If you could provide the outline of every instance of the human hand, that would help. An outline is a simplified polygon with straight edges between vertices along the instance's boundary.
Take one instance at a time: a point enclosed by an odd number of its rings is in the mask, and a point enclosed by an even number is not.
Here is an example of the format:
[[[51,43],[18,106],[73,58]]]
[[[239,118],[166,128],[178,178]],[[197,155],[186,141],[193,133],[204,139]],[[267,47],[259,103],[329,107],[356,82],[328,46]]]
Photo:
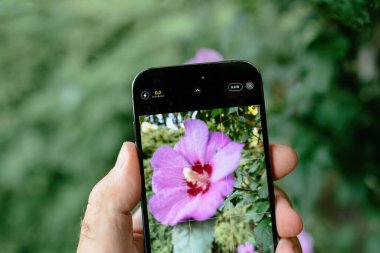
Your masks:
[[[126,141],[122,146],[115,165],[113,169],[101,180],[95,185],[90,194],[86,211],[81,227],[80,238],[77,253],[139,253],[144,252],[144,239],[141,212],[140,208],[133,216],[131,213],[140,200],[141,194],[141,183],[139,163],[136,148],[134,144]],[[293,209],[287,196],[280,188],[275,187],[275,209],[278,232],[280,239],[275,253],[298,253],[302,252],[299,242],[296,236],[301,232],[303,226],[302,221],[297,212]],[[274,180],[278,180],[284,177],[294,169],[297,163],[297,157],[293,149],[287,146],[278,144],[273,144],[270,149],[271,153]]]

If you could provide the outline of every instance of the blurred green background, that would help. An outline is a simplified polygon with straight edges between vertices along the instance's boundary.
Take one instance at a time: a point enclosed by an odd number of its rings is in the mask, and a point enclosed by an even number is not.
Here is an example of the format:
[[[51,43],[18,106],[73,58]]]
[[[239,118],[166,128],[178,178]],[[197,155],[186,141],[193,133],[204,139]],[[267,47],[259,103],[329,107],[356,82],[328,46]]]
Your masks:
[[[304,218],[306,230],[314,237],[315,252],[380,252],[380,86],[379,81],[380,57],[380,1],[348,0],[288,0],[182,1],[101,0],[27,1],[0,0],[0,251],[8,253],[49,252],[75,252],[80,221],[91,187],[112,167],[123,140],[133,140],[130,86],[134,76],[142,69],[152,66],[180,64],[192,57],[199,48],[207,47],[216,49],[228,59],[245,59],[255,64],[262,72],[265,88],[270,137],[271,142],[283,142],[294,146],[300,158],[298,169],[281,184],[287,191]]]

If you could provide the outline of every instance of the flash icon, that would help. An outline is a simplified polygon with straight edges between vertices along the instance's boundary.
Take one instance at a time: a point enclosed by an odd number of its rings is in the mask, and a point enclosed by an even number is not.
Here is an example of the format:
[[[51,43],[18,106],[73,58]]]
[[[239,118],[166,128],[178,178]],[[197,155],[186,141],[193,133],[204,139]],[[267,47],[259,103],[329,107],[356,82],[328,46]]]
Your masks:
[[[141,98],[144,100],[147,100],[149,97],[149,93],[147,91],[143,91],[141,94]]]

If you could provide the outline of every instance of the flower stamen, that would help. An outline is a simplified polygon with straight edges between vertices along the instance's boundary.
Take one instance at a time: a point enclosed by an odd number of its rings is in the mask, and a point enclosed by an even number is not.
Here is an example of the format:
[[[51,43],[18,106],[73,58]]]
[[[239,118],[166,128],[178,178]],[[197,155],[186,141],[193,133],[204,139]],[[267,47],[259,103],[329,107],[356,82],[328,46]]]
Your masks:
[[[187,167],[183,168],[183,173],[185,180],[187,187],[188,185],[187,193],[192,196],[195,196],[201,193],[206,193],[210,186],[210,182],[209,180],[211,173],[212,168],[211,165],[207,164],[203,165],[201,163],[197,162],[195,163],[194,163],[192,167]]]
[[[200,183],[201,184],[207,184],[208,182],[208,175],[206,175],[200,174],[190,168],[184,168],[183,173],[186,180],[186,181],[191,183],[194,184]]]

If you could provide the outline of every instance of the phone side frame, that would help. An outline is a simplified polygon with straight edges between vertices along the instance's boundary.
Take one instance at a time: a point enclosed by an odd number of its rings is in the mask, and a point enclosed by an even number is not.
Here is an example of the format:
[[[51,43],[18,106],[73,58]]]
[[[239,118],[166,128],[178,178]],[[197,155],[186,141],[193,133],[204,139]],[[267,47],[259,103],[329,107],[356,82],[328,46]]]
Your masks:
[[[143,231],[144,237],[144,248],[146,253],[151,253],[150,236],[149,225],[146,194],[145,181],[145,175],[143,161],[142,147],[141,138],[141,131],[139,117],[138,115],[134,113],[133,117],[134,117],[133,127],[134,127],[135,138],[135,142],[137,149],[138,156],[140,168],[141,184],[141,191],[140,206],[142,214]]]

